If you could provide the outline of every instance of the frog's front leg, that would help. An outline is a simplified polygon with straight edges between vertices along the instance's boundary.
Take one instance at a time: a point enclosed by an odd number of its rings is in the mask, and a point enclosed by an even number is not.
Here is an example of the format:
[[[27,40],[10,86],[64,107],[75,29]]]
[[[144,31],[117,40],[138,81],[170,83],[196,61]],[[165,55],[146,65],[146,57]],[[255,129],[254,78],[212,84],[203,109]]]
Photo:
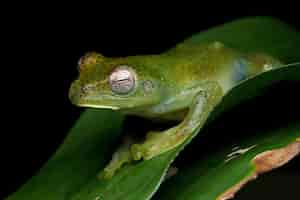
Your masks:
[[[204,124],[209,115],[215,106],[219,103],[223,96],[222,90],[218,83],[214,82],[211,82],[199,85],[199,88],[194,89],[199,91],[195,96],[189,108],[188,113],[184,119],[181,123],[165,131],[161,132],[149,132],[146,139],[144,143],[140,144],[136,144],[132,145],[131,149],[131,153],[134,160],[138,160],[143,159],[147,160],[153,157],[170,150],[176,147],[181,144],[195,132],[199,130]]]

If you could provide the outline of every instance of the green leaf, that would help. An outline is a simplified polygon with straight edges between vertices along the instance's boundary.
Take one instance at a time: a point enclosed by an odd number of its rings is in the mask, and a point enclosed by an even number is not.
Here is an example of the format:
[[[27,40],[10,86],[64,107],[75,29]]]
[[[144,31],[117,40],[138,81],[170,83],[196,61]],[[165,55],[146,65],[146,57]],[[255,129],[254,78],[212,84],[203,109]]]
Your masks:
[[[113,149],[111,147],[116,141],[120,134],[120,129],[122,117],[113,112],[104,110],[99,111],[90,109],[84,112],[70,132],[63,144],[56,153],[38,173],[17,192],[7,199],[13,200],[14,199],[19,200],[24,199],[33,200],[37,199],[52,200],[68,199],[82,187],[91,179],[94,178],[95,174],[105,165]]]
[[[81,117],[69,134],[64,143],[56,153],[41,170],[40,172],[29,181],[18,191],[7,199],[12,200],[28,199],[35,200],[45,199],[86,200],[113,200],[117,199],[136,200],[150,199],[152,195],[156,192],[170,164],[176,157],[180,151],[189,141],[173,150],[147,161],[139,162],[124,167],[110,180],[100,180],[96,178],[97,173],[103,168],[110,158],[118,142],[122,117],[116,113],[102,110],[94,110],[88,109]],[[230,23],[199,34],[185,41],[185,45],[195,45],[203,41],[218,40],[237,49],[248,51],[260,51],[271,54],[285,62],[300,61],[299,51],[300,45],[300,40],[299,33],[279,21],[269,18],[249,18]],[[271,79],[272,82],[284,79],[298,80],[300,72],[299,66],[278,69],[281,71],[273,71],[267,72],[258,77],[239,86],[230,93],[228,97],[229,101],[225,99],[223,103],[219,106],[220,112],[214,113],[220,113],[238,103],[243,99],[252,97],[262,92]]]
[[[297,122],[291,123],[284,128],[280,127],[273,128],[266,130],[259,130],[255,132],[251,131],[251,134],[239,133],[234,134],[235,137],[244,134],[244,138],[239,137],[234,140],[230,137],[232,141],[222,140],[227,144],[224,146],[216,147],[202,150],[207,152],[201,156],[197,155],[197,161],[190,163],[186,167],[180,168],[178,174],[163,184],[158,193],[154,199],[165,200],[199,200],[227,199],[236,193],[244,184],[253,179],[259,174],[263,173],[262,166],[268,171],[273,169],[272,167],[279,167],[280,162],[284,161],[286,162],[292,157],[299,153],[300,145],[300,141],[296,142],[297,138],[300,139],[300,118]],[[261,157],[268,154],[261,153],[273,150],[273,161],[263,165],[262,159],[266,163],[267,157]],[[205,142],[214,142],[215,138],[211,139],[203,138],[209,141]],[[198,148],[197,152],[202,152]],[[277,152],[277,160],[275,155]],[[237,187],[230,191],[233,187]],[[235,130],[230,131],[235,133]],[[216,134],[215,132],[210,134]]]

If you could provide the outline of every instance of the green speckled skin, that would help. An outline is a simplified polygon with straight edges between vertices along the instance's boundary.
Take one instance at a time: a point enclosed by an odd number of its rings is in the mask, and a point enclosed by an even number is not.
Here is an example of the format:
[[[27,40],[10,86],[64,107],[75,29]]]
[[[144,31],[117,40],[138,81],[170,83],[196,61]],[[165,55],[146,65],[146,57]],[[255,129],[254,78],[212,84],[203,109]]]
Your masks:
[[[160,120],[181,120],[180,124],[162,132],[149,132],[145,141],[139,144],[124,145],[115,153],[111,162],[104,170],[104,177],[111,177],[122,164],[136,160],[151,158],[176,147],[184,142],[189,136],[194,131],[203,125],[209,114],[227,92],[236,85],[245,80],[263,72],[274,68],[280,66],[279,61],[267,55],[259,54],[246,54],[242,52],[238,52],[219,42],[212,42],[207,44],[195,45],[187,44],[184,42],[172,49],[159,55],[152,55],[132,56],[120,58],[108,58],[96,53],[90,53],[85,55],[79,62],[79,79],[73,82],[69,92],[69,96],[73,104],[80,106],[102,108],[118,110],[129,115],[133,115]],[[109,77],[112,71],[117,67],[122,65],[128,66],[136,73],[136,81],[135,88],[127,94],[117,94],[112,91],[109,82]],[[151,83],[151,87],[146,87],[144,83]]]
[[[79,79],[72,84],[69,95],[72,102],[76,105],[91,107],[113,107],[132,114],[147,117],[160,117],[166,113],[188,107],[194,94],[190,89],[201,84],[212,81],[217,82],[222,88],[225,93],[236,84],[240,83],[233,80],[233,74],[237,71],[234,67],[234,62],[239,59],[244,59],[247,63],[246,79],[265,70],[264,65],[277,66],[279,62],[269,56],[259,54],[247,55],[233,50],[218,42],[213,43],[194,46],[185,46],[184,43],[166,52],[159,55],[133,56],[121,58],[106,58],[99,54],[95,53],[88,53],[80,60],[79,67],[80,74]],[[117,95],[112,92],[109,86],[108,77],[111,71],[119,65],[127,65],[134,69],[137,75],[137,87],[133,92],[127,95]],[[154,86],[153,90],[146,92],[141,84],[146,80],[151,80]],[[164,108],[160,108],[162,104]]]

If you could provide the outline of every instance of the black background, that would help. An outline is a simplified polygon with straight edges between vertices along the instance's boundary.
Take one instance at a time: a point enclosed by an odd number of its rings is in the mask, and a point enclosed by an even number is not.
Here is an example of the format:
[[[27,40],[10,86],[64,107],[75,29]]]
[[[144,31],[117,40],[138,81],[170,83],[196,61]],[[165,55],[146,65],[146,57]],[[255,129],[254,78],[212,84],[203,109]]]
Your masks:
[[[5,116],[8,121],[14,123],[4,123],[4,126],[8,126],[8,131],[3,132],[1,140],[4,154],[1,158],[1,164],[3,168],[1,178],[1,195],[5,196],[14,191],[40,169],[40,168],[56,150],[66,136],[67,132],[83,109],[72,106],[67,97],[69,85],[77,75],[76,67],[78,59],[87,51],[97,51],[107,56],[119,56],[158,53],[171,47],[192,34],[248,15],[205,15],[201,16],[196,13],[190,17],[182,18],[183,12],[176,12],[171,15],[167,14],[157,17],[155,11],[151,12],[151,17],[140,17],[141,12],[128,18],[126,12],[113,11],[107,14],[97,16],[97,13],[87,14],[78,12],[77,17],[56,15],[56,11],[52,10],[46,18],[41,11],[29,17],[22,19],[22,16],[17,19],[19,26],[15,29],[11,28],[12,32],[10,36],[15,45],[12,50],[8,52],[12,59],[8,68],[13,71],[8,74],[1,74],[9,77],[12,73],[15,80],[20,80],[9,84],[12,88],[6,98],[12,103],[4,106],[10,110]],[[297,15],[271,14],[299,30],[300,26]],[[299,157],[284,169],[295,171],[299,164]],[[10,27],[15,26],[11,22]],[[80,14],[84,15],[82,20]],[[284,186],[282,184],[276,188]]]

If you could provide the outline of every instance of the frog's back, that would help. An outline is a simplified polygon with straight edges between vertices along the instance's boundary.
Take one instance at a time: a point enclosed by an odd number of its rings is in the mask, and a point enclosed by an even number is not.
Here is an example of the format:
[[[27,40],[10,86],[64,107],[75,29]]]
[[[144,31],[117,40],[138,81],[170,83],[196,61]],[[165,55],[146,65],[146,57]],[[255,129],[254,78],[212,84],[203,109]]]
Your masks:
[[[186,86],[192,85],[196,83],[210,81],[222,81],[221,76],[225,74],[232,67],[232,63],[239,58],[243,56],[237,52],[232,49],[225,47],[222,43],[216,42],[212,42],[214,43],[200,45],[190,46],[177,47],[169,52],[165,54],[171,58],[175,58],[172,64],[169,65],[170,69],[168,72],[179,85]]]
[[[265,70],[264,66],[279,66],[281,62],[267,55],[261,54],[247,54],[234,50],[219,42],[211,42],[211,43],[192,45],[185,45],[184,43],[166,53],[166,55],[172,58],[176,57],[176,63],[170,66],[169,72],[176,81],[177,79],[177,84],[184,86],[192,85],[196,83],[210,81],[215,81],[219,82],[220,86],[223,87],[224,92],[240,82]]]

